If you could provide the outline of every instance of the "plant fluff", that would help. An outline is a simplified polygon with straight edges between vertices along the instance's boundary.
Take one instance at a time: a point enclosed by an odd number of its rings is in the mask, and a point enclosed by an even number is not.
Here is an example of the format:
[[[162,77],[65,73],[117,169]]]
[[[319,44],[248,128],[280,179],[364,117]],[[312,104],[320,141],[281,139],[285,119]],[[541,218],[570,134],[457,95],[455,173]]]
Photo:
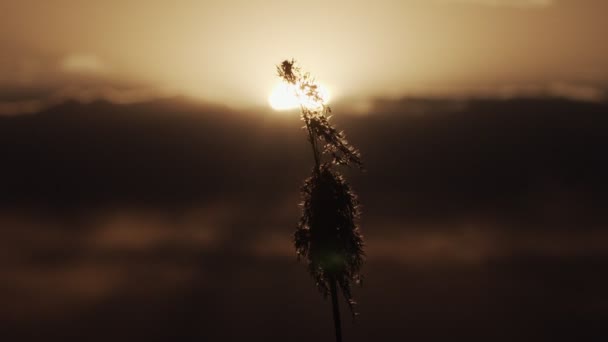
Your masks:
[[[350,307],[351,313],[355,315],[353,298],[351,292],[351,284],[361,282],[360,270],[364,261],[363,242],[357,223],[360,212],[357,198],[343,176],[335,169],[339,166],[351,166],[362,170],[362,164],[359,152],[347,141],[345,135],[329,123],[331,108],[325,104],[315,80],[307,73],[302,73],[293,60],[286,60],[277,66],[278,75],[286,82],[294,86],[301,105],[301,118],[304,122],[313,153],[315,166],[311,176],[307,178],[301,188],[302,204],[302,215],[294,235],[295,248],[299,259],[304,258],[307,262],[309,271],[321,293],[326,297],[331,294],[334,305],[334,315],[339,315],[336,296],[337,288],[341,291]],[[339,320],[335,329],[339,330]]]

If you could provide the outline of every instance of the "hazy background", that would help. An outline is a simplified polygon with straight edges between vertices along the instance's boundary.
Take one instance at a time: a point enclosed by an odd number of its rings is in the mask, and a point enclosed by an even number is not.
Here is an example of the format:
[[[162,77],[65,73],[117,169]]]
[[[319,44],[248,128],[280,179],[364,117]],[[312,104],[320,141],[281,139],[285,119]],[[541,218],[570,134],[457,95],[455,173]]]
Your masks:
[[[353,291],[362,316],[352,325],[343,306],[345,340],[484,341],[605,340],[608,315],[608,267],[608,140],[607,63],[605,1],[415,0],[362,2],[219,1],[193,2],[96,1],[0,2],[0,340],[137,341],[330,341],[333,337],[330,305],[317,292],[304,264],[297,262],[291,240],[299,214],[298,187],[311,170],[312,161],[297,112],[274,112],[265,103],[276,80],[274,65],[293,56],[331,90],[336,124],[362,152],[367,172],[344,171],[363,201],[362,230],[367,242],[364,286]]]
[[[604,41],[608,26],[605,16],[608,6],[605,0],[381,0],[370,3],[366,1],[213,1],[171,1],[115,0],[99,1],[55,0],[2,1],[0,5],[0,87],[11,89],[3,92],[3,98],[20,99],[70,97],[88,98],[100,96],[117,101],[138,100],[145,96],[183,94],[240,108],[264,104],[276,80],[269,68],[285,58],[295,57],[330,89],[333,98],[355,98],[357,102],[367,102],[370,98],[409,95],[512,95],[548,93],[594,100],[603,95],[608,77],[608,48]]]

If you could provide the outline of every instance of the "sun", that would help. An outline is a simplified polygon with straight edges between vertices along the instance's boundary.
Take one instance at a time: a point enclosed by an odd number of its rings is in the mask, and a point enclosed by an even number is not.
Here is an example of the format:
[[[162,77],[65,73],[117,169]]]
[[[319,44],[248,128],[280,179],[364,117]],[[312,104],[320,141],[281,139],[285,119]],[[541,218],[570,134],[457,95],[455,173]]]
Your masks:
[[[301,92],[296,85],[291,84],[284,82],[279,82],[274,88],[269,96],[268,100],[270,105],[274,110],[281,111],[300,108],[301,105],[310,108],[320,107],[321,103],[317,103]],[[322,104],[327,104],[329,101],[329,93],[326,87],[322,85],[318,85],[319,94],[322,99]]]
[[[273,109],[278,110],[287,110],[301,107],[297,95],[297,90],[295,85],[289,84],[285,82],[281,82],[276,85],[272,91],[268,99],[270,105]]]

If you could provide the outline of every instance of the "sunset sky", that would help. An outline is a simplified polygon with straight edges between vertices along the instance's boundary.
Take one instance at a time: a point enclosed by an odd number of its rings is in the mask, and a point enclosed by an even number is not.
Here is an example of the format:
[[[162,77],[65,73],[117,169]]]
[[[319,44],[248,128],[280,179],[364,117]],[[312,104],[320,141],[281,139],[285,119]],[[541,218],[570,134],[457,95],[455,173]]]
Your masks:
[[[295,342],[332,341],[333,333],[331,302],[319,295],[304,263],[297,260],[293,234],[301,214],[300,188],[316,164],[298,110],[273,110],[290,102],[272,92],[279,82],[275,65],[293,57],[320,82],[319,97],[329,96],[335,130],[324,131],[325,136],[344,130],[349,142],[361,152],[365,172],[339,167],[362,204],[360,227],[365,240],[364,286],[352,289],[359,313],[356,323],[349,319],[347,303],[341,299],[345,342],[398,341],[523,341],[608,341],[608,210],[608,18],[608,0],[375,0],[371,1],[209,0],[0,0],[0,341],[208,341]]]
[[[19,107],[14,101],[54,99],[68,97],[87,99],[101,97],[126,102],[168,95],[184,95],[237,107],[265,105],[268,94],[278,80],[273,76],[274,65],[286,58],[295,58],[329,88],[334,99],[355,99],[365,101],[372,97],[400,97],[406,95],[493,95],[548,94],[594,100],[603,97],[608,75],[608,47],[604,42],[608,26],[605,15],[608,11],[608,2],[601,0],[474,0],[284,1],[165,1],[113,0],[84,2],[75,0],[41,1],[3,1],[0,5],[0,90],[5,112],[9,110],[5,102],[13,101],[12,111]]]

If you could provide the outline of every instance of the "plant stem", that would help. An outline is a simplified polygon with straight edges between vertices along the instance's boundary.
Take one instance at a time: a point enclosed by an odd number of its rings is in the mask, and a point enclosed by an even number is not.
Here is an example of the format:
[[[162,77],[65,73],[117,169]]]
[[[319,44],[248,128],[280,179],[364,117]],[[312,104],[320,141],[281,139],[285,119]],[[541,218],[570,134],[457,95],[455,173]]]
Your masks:
[[[332,303],[333,315],[335,331],[336,338],[336,342],[342,342],[340,311],[338,301],[337,287],[335,278],[332,277],[330,280],[330,291]]]
[[[341,325],[340,312],[338,300],[337,286],[335,278],[333,276],[329,279],[330,285],[330,292],[332,304],[336,342],[342,342]],[[309,119],[303,110],[304,119],[307,128],[315,162],[315,171],[317,174],[320,173],[320,158],[318,148],[316,143],[317,141],[315,136],[309,125]]]
[[[316,142],[317,141],[315,136],[310,127],[309,123],[310,119],[307,117],[305,112],[303,108],[302,109],[303,115],[305,120],[304,120],[306,125],[309,136],[309,138],[313,152],[313,154],[315,162],[315,169],[318,174],[320,171],[320,160],[319,153]]]

